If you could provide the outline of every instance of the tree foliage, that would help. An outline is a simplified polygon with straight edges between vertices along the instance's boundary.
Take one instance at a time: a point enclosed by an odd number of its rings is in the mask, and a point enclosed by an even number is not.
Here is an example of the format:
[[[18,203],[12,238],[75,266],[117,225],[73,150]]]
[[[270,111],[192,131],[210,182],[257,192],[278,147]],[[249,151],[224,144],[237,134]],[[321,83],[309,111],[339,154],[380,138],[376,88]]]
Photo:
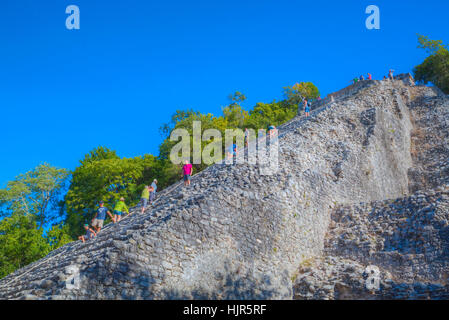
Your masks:
[[[273,125],[277,126],[288,121],[294,117],[297,113],[297,106],[286,101],[282,101],[278,102],[274,101],[271,103],[257,103],[255,107],[250,111],[250,115],[247,120],[245,126],[251,128],[255,130],[262,129],[266,129],[268,125]]]
[[[419,82],[426,84],[430,82],[440,88],[444,93],[449,94],[449,52],[447,48],[441,40],[429,40],[427,36],[418,35],[419,48],[425,49],[430,55],[423,62],[423,63],[415,67],[413,71],[415,75],[415,79]]]
[[[318,98],[320,95],[318,88],[311,82],[300,82],[292,86],[284,87],[284,94],[289,104],[294,104],[296,105],[300,103],[305,99],[310,100]]]
[[[178,143],[178,141],[171,141],[169,138],[174,129],[184,129],[189,133],[191,154],[192,154],[194,139],[193,123],[196,121],[200,122],[201,126],[201,137],[206,129],[217,129],[224,137],[224,133],[227,128],[231,128],[228,122],[230,121],[223,117],[216,117],[211,114],[212,113],[204,114],[198,111],[191,111],[191,110],[185,113],[186,117],[178,117],[179,111],[172,117],[172,123],[164,125],[165,129],[169,126],[170,130],[167,137],[160,146],[160,158],[168,160],[172,147]],[[231,118],[234,123],[238,122],[243,115],[239,112],[239,106],[235,104],[224,108],[232,118]],[[206,163],[205,164],[195,165],[195,171],[200,171],[207,167]],[[200,140],[194,142],[198,142],[202,150],[209,142]],[[179,178],[179,170],[175,175]]]
[[[26,173],[20,175],[12,181],[8,182],[6,188],[0,190],[0,202],[3,218],[0,222],[0,278],[15,270],[43,257],[51,251],[73,240],[68,234],[68,228],[56,223],[62,219],[60,205],[69,172],[65,169],[56,168],[45,163]]]
[[[22,174],[12,181],[8,182],[6,188],[0,190],[0,204],[3,208],[3,214],[20,213],[32,217],[39,228],[54,224],[60,217],[58,207],[62,198],[61,194],[64,190],[69,174],[69,170],[53,167],[45,163],[38,166],[34,169],[24,174]]]
[[[29,215],[25,215],[18,213],[14,213],[9,217],[7,217],[0,221],[0,278],[46,255],[51,249],[42,234],[42,229],[37,228],[36,221]]]
[[[190,140],[191,155],[193,152],[193,122],[198,120],[201,124],[201,137],[206,129],[216,129],[221,133],[222,140],[213,142],[222,143],[222,149],[226,149],[224,138],[226,129],[238,129],[251,128],[257,131],[259,129],[266,129],[269,125],[273,125],[277,126],[288,121],[296,116],[298,108],[297,105],[304,97],[308,99],[317,98],[320,94],[318,89],[312,82],[300,82],[291,87],[284,88],[284,93],[287,99],[279,102],[275,101],[268,103],[258,103],[251,109],[247,111],[243,108],[242,103],[246,100],[246,96],[242,93],[238,91],[228,96],[230,104],[222,108],[222,116],[215,116],[211,114],[205,114],[191,109],[187,110],[177,110],[171,118],[170,122],[162,125],[160,129],[161,134],[165,138],[163,142],[160,146],[160,158],[164,159],[168,159],[173,146],[179,141],[170,141],[169,138],[174,129],[185,129],[189,133],[191,141]],[[200,139],[199,143],[202,150],[213,141],[203,141]],[[207,167],[207,164],[194,165],[197,172],[202,170]]]
[[[70,232],[73,237],[77,234],[82,233],[82,225],[91,220],[99,201],[104,201],[106,206],[111,210],[117,201],[122,197],[126,198],[127,203],[132,205],[137,203],[139,199],[140,193],[144,186],[149,181],[150,177],[159,178],[161,173],[158,168],[157,160],[153,155],[148,155],[132,158],[121,158],[117,156],[115,152],[103,147],[100,147],[93,150],[85,156],[84,160],[80,161],[80,165],[73,171],[70,187],[65,198],[65,207],[67,211],[67,218],[66,222],[70,228]]]

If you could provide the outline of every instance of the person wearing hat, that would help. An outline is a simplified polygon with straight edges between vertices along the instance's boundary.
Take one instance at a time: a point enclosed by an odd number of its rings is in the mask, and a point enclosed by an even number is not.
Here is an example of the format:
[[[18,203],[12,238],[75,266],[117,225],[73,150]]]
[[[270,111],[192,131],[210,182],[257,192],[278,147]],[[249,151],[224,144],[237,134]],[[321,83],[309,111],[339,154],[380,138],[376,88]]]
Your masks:
[[[273,125],[269,125],[268,128],[268,134],[270,137],[274,135],[275,133],[276,135],[277,130],[275,126]]]
[[[78,237],[78,239],[82,241],[84,243],[86,241],[91,239],[95,237],[96,235],[95,231],[90,228],[88,224],[85,224],[84,227],[85,231],[86,229],[86,234]]]
[[[99,233],[104,224],[104,220],[106,219],[106,214],[110,216],[110,217],[115,224],[115,219],[108,209],[104,206],[104,202],[100,200],[99,204],[99,208],[96,213],[92,221],[92,226],[96,229],[96,233]]]
[[[116,222],[119,222],[121,219],[122,214],[126,213],[129,214],[129,211],[127,205],[126,206],[124,197],[121,197],[119,201],[117,202],[115,207],[114,208],[114,218]]]
[[[157,179],[154,179],[151,185],[152,191],[150,192],[150,196],[149,200],[151,205],[153,205],[155,198],[157,187],[157,183],[158,183]]]

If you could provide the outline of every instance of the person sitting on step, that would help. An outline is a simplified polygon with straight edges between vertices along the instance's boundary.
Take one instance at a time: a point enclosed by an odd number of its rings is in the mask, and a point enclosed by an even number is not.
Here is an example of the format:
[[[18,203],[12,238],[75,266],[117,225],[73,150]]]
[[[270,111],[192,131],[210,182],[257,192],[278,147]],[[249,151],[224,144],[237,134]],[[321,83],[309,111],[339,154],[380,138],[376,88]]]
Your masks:
[[[96,232],[92,229],[90,228],[88,224],[85,224],[84,227],[85,231],[86,229],[86,234],[84,235],[79,236],[78,239],[82,241],[84,244],[84,242],[94,238],[96,236]]]

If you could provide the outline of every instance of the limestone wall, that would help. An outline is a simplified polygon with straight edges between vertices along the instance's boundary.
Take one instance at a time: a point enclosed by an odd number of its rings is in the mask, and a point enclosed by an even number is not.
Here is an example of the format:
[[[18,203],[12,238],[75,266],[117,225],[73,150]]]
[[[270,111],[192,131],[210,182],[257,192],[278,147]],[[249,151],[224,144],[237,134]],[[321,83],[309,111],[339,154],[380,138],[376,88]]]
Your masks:
[[[328,104],[348,97],[357,94],[361,90],[372,86],[380,83],[382,81],[376,80],[362,80],[348,86],[338,91],[329,94],[326,98],[312,102],[311,110],[320,108]],[[403,81],[405,85],[411,86],[415,85],[414,79],[410,73],[400,74],[393,78],[398,81]],[[302,111],[302,107],[298,112]],[[382,80],[385,81],[391,81],[389,80]]]
[[[411,151],[412,165],[408,171],[410,196],[394,198],[389,200],[360,203],[338,207],[332,213],[323,253],[301,264],[298,269],[294,287],[294,298],[299,299],[449,299],[449,237],[449,172],[448,167],[449,147],[449,100],[436,88],[424,86],[414,86],[411,77],[402,77],[403,86],[397,83],[391,88],[393,95],[400,95],[407,104],[412,122],[411,141]],[[368,266],[378,268],[379,287],[371,290],[366,284],[370,275],[367,270]]]
[[[323,255],[311,260],[307,266],[300,267],[294,288],[295,299],[449,299],[449,262],[447,258],[449,253],[449,184],[434,190],[430,190],[394,200],[365,203],[337,208],[333,213]],[[378,268],[379,287],[375,290],[369,290],[366,285],[368,266]]]

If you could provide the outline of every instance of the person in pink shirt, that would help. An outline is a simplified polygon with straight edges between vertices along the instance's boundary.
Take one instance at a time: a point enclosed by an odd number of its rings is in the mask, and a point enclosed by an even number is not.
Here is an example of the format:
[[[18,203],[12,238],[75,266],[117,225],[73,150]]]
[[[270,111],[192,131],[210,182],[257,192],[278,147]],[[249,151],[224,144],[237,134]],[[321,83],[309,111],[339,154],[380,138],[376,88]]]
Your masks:
[[[368,75],[368,80],[372,80],[372,76],[369,72]]]
[[[184,183],[185,186],[189,186],[190,184],[190,182],[191,176],[193,172],[193,168],[192,164],[190,164],[188,160],[185,160],[184,163],[185,163],[182,169],[183,173]]]

